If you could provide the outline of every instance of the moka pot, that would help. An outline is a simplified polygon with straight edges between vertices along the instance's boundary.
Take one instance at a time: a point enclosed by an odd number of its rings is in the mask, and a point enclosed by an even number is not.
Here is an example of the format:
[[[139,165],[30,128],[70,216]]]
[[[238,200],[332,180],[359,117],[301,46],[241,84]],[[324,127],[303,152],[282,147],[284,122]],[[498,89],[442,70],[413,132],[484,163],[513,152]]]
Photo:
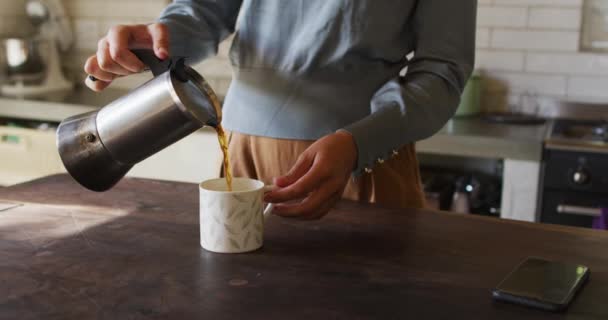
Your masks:
[[[221,121],[221,108],[215,94],[202,76],[192,68],[184,64],[183,58],[160,61],[155,56],[152,50],[132,50],[151,70],[155,77],[129,93],[97,111],[74,116],[63,120],[57,129],[57,145],[62,162],[70,175],[79,183],[88,189],[99,192],[108,190],[121,180],[134,165],[205,126],[217,126]]]

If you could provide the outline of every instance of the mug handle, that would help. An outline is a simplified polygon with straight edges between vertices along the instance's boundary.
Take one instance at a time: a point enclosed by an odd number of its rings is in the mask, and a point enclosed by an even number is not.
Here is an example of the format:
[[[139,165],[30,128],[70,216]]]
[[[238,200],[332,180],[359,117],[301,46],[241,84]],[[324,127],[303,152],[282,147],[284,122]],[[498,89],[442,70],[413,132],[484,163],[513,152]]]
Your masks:
[[[272,214],[274,208],[274,204],[272,203],[268,203],[265,208],[263,214],[265,219],[268,219]],[[264,194],[273,190],[277,188],[276,187],[275,185],[268,185],[263,188],[264,192]]]

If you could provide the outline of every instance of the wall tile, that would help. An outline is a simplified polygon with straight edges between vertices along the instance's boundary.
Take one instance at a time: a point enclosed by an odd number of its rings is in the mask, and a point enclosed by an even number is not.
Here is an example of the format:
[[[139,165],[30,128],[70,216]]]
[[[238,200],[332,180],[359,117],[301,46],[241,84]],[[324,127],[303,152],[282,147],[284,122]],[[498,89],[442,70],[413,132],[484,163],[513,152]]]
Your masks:
[[[568,81],[568,89],[567,91],[568,97],[577,100],[586,100],[596,102],[603,102],[604,104],[608,104],[608,76],[598,77],[593,77],[573,76]]]
[[[96,19],[75,19],[72,24],[75,32],[75,48],[79,49],[90,50],[96,50],[99,38],[99,25]]]
[[[491,70],[521,71],[524,69],[524,51],[507,51],[485,50],[477,50],[476,55],[476,68]]]
[[[522,5],[529,6],[553,6],[576,7],[581,7],[583,0],[494,0],[495,4],[500,5],[513,5],[518,6]]]
[[[579,33],[575,31],[542,31],[520,30],[494,29],[492,35],[491,44],[491,48],[504,49],[545,50],[556,51],[569,51],[573,52],[578,50],[579,42]]]
[[[525,27],[527,23],[528,11],[526,7],[501,7],[479,6],[478,10],[477,21],[478,26],[483,27]]]
[[[66,9],[70,16],[86,17],[101,18],[99,17],[118,18],[131,18],[148,17],[151,19],[156,18],[166,5],[165,1],[161,0],[153,0],[145,1],[127,0],[123,1],[115,0],[95,1],[89,0],[73,0],[69,1],[65,1]]]
[[[581,23],[582,13],[580,9],[570,8],[555,8],[539,7],[537,8],[531,8],[530,12],[528,25],[533,28],[547,28],[552,29],[575,30],[579,30],[581,27]]]
[[[528,53],[526,60],[526,65],[525,69],[530,72],[550,73],[555,74],[582,75],[608,75],[608,55],[584,53]]]
[[[488,48],[490,45],[491,36],[489,28],[477,28],[476,33],[476,47],[479,48]]]
[[[488,71],[483,73],[487,76],[484,82],[487,91],[492,92],[496,91],[501,92],[522,93],[527,92],[532,94],[566,96],[567,80],[566,76],[558,75],[548,75],[506,72],[492,72]]]

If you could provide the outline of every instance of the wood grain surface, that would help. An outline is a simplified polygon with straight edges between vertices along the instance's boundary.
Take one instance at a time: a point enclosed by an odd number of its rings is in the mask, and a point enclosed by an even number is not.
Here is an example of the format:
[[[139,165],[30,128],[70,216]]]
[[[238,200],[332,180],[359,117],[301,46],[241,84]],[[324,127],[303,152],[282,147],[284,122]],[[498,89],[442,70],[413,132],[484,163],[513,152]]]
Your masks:
[[[84,190],[63,174],[0,190],[0,202],[20,205],[0,212],[0,319],[395,319],[608,319],[608,233],[584,229],[534,224],[419,210],[392,210],[343,202],[324,219],[316,222],[302,222],[272,217],[267,221],[264,247],[256,252],[245,254],[212,254],[199,247],[197,185],[134,179],[126,179],[108,193],[94,193]],[[588,265],[591,270],[590,280],[566,313],[555,314],[491,301],[490,291],[515,265],[530,255]]]

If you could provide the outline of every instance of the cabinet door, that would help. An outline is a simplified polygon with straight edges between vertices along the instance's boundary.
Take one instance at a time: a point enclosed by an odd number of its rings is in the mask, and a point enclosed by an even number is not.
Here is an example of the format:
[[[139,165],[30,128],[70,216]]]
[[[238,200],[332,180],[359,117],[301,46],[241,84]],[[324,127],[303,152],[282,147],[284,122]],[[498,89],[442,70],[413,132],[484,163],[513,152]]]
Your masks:
[[[42,131],[31,129],[8,127],[0,127],[0,185],[6,186],[27,181],[49,175],[58,173],[65,172],[56,148],[55,131]]]
[[[533,222],[538,221],[537,208],[540,171],[540,162],[526,161],[507,159],[504,162],[503,184],[501,212],[501,218],[503,218]]]

